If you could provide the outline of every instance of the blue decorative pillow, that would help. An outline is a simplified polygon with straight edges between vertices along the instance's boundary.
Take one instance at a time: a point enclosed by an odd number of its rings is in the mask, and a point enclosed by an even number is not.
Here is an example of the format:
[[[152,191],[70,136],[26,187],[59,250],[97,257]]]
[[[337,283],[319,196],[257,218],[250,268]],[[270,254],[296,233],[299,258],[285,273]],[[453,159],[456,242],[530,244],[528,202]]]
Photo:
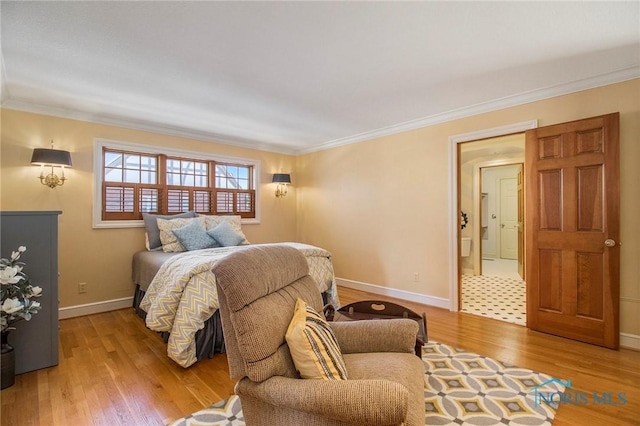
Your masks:
[[[214,228],[206,232],[208,235],[216,240],[220,246],[226,247],[231,246],[235,246],[239,245],[245,240],[245,236],[236,231],[230,223],[226,221],[222,221],[221,223]]]
[[[199,221],[194,221],[189,224],[177,229],[172,230],[173,233],[178,240],[184,247],[187,251],[204,249],[221,246],[200,226]]]

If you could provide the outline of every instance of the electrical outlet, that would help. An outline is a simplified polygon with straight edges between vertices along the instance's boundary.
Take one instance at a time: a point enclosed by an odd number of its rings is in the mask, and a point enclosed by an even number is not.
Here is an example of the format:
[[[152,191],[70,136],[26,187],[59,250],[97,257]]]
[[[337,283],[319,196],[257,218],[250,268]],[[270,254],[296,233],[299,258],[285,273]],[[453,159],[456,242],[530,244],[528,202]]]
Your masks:
[[[87,291],[87,283],[85,282],[78,284],[78,292],[79,294],[86,293]]]
[[[415,272],[413,275],[413,281],[415,282],[419,282],[420,278],[419,273]]]

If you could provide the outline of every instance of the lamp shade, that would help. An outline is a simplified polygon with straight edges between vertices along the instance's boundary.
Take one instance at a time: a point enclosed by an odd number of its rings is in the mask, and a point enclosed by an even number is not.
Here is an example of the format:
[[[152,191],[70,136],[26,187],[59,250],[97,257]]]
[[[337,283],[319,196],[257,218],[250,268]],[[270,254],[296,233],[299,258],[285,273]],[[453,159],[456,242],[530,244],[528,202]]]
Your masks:
[[[40,148],[36,148],[33,152],[31,160],[31,164],[38,165],[45,165],[64,166],[71,167],[72,163],[70,153],[67,151],[51,149]]]
[[[292,183],[291,182],[290,174],[274,174],[273,176],[272,183],[288,184]]]

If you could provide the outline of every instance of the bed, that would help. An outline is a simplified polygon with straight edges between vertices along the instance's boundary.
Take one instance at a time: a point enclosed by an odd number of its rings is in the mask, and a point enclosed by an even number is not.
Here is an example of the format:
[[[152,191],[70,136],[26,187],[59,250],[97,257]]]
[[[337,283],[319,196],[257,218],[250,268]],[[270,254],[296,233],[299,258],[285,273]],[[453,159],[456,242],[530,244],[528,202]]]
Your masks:
[[[211,248],[179,252],[143,251],[133,254],[133,280],[136,285],[136,293],[134,297],[134,307],[150,329],[161,333],[167,344],[167,355],[181,366],[186,368],[203,358],[211,357],[216,353],[224,351],[224,341],[219,315],[215,277],[210,270],[217,261],[233,252],[244,249],[246,245]],[[300,243],[278,243],[291,246],[301,251],[307,259],[310,269],[310,274],[316,280],[326,302],[339,307],[331,257],[330,253],[322,248]]]

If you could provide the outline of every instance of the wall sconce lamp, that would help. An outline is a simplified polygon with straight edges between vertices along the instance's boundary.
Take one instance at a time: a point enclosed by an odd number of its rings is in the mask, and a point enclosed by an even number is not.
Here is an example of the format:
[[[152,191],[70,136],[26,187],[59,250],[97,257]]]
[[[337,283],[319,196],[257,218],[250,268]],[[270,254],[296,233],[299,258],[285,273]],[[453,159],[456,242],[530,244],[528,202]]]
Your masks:
[[[287,187],[291,182],[290,174],[274,174],[273,176],[272,183],[277,183],[277,186],[275,194],[277,198],[281,198],[287,196]]]
[[[51,149],[39,148],[34,149],[31,160],[31,164],[41,166],[39,179],[42,184],[52,188],[63,185],[66,179],[64,175],[64,167],[72,167],[71,157],[69,151],[57,150],[53,149],[53,139],[51,142]],[[61,176],[59,177],[55,174],[54,167],[61,167]],[[44,169],[45,166],[51,166],[51,172],[45,176]]]

